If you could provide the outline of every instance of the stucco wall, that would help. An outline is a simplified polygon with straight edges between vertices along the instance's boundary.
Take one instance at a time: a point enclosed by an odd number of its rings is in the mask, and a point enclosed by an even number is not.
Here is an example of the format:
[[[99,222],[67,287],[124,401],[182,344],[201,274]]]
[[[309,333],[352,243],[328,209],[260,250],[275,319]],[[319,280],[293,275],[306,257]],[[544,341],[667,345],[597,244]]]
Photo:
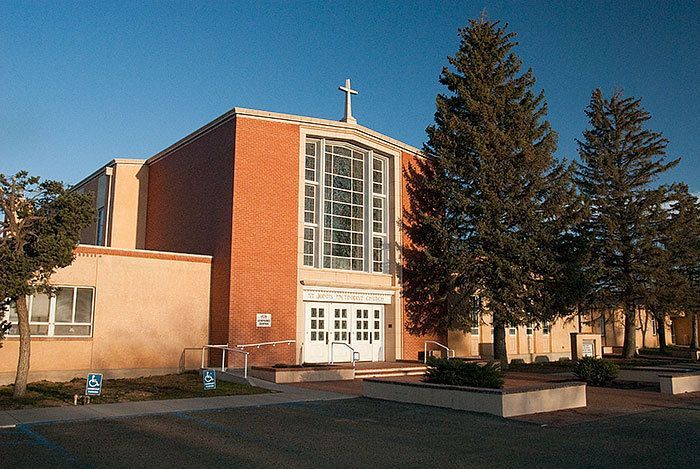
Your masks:
[[[691,340],[692,336],[692,317],[689,313],[684,316],[673,319],[673,324],[675,339],[675,344],[680,345],[690,345]],[[695,328],[699,327],[696,323]],[[700,318],[700,315],[697,317]]]
[[[235,130],[235,121],[231,119],[199,135],[187,139],[149,160],[149,179],[145,245],[146,249],[209,255],[213,256],[211,294],[211,318],[210,343],[224,344],[228,342],[228,331],[230,304],[230,269]]]
[[[134,376],[176,371],[184,348],[200,346],[208,342],[210,257],[79,246],[74,264],[56,272],[52,279],[55,285],[90,286],[95,287],[95,305],[92,338],[48,338],[36,337],[32,339],[30,382],[40,379],[64,379],[83,375],[88,371],[102,372],[109,376]],[[18,338],[7,338],[0,350],[0,384],[13,382],[17,362]]]
[[[113,166],[112,181],[113,179],[111,198],[110,215],[107,237],[107,245],[111,247],[130,249],[145,249],[146,222],[148,191],[148,166],[139,161],[134,162],[118,162]]]

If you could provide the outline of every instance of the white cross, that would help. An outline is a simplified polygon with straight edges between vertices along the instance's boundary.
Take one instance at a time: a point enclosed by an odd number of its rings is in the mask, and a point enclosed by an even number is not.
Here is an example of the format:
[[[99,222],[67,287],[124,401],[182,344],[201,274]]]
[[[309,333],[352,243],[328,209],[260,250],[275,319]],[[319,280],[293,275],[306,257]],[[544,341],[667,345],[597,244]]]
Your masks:
[[[352,112],[351,95],[358,94],[358,91],[351,89],[350,79],[346,79],[345,86],[340,86],[338,89],[346,93],[345,106],[345,112],[344,116],[342,120],[344,122],[357,123],[356,119],[352,116]]]

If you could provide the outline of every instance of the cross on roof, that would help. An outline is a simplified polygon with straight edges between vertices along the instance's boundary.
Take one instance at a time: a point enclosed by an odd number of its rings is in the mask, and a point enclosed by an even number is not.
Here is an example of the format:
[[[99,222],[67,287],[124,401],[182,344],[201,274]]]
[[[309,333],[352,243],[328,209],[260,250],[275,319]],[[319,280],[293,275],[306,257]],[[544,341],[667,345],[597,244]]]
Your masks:
[[[358,91],[351,89],[350,79],[346,79],[345,86],[340,86],[338,89],[346,93],[345,106],[345,111],[343,119],[341,121],[345,122],[356,123],[356,119],[352,115],[351,94],[358,94]]]

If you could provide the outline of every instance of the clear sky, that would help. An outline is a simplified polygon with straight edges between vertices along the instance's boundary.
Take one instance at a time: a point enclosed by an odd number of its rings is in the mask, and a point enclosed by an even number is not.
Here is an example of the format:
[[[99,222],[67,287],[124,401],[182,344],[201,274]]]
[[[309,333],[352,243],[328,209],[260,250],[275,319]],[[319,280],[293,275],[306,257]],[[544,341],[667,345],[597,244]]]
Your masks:
[[[74,183],[115,157],[146,158],[235,106],[332,119],[342,118],[343,97],[337,88],[348,76],[360,94],[352,101],[357,122],[420,148],[425,139],[425,128],[433,121],[435,95],[443,90],[437,80],[442,67],[458,47],[457,29],[485,8],[491,18],[507,21],[521,43],[517,50],[527,67],[532,67],[550,106],[549,120],[560,135],[558,157],[576,157],[575,141],[587,124],[583,111],[594,87],[601,87],[608,96],[615,87],[640,98],[653,116],[650,126],[670,139],[669,154],[684,159],[663,181],[686,181],[696,193],[700,187],[700,2],[583,1],[557,2],[362,1],[188,2],[16,2],[0,1],[0,172],[11,173],[24,168],[37,175]]]

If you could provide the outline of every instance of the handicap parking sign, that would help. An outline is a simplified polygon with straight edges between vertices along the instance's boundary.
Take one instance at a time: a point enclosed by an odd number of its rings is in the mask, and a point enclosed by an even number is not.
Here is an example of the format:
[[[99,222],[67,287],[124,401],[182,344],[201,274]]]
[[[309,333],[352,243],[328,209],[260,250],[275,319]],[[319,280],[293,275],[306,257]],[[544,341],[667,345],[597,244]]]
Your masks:
[[[216,370],[203,370],[203,386],[205,390],[216,389]]]
[[[86,386],[85,395],[90,396],[100,396],[103,376],[101,373],[89,373],[87,379]]]

